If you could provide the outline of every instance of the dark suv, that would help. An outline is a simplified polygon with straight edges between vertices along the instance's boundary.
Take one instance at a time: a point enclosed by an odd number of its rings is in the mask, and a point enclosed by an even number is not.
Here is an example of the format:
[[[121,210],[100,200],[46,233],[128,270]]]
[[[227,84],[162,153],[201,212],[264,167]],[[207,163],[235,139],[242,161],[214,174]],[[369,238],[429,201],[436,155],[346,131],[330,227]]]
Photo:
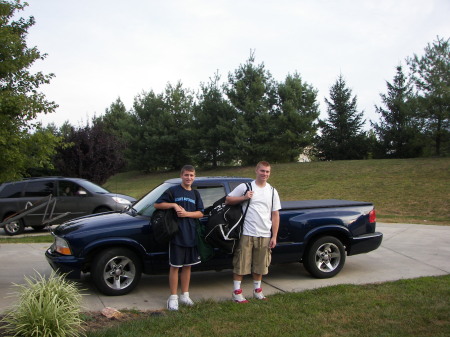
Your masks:
[[[29,226],[35,229],[41,229],[46,226],[49,215],[60,223],[67,220],[91,214],[112,211],[122,211],[137,200],[129,196],[112,193],[101,187],[85,179],[60,177],[42,177],[38,178],[29,178],[21,181],[4,183],[0,185],[0,221],[7,235],[15,235],[23,232],[24,228]],[[27,214],[25,210],[36,207]],[[42,204],[41,209],[35,206]],[[6,220],[16,218],[12,221]]]

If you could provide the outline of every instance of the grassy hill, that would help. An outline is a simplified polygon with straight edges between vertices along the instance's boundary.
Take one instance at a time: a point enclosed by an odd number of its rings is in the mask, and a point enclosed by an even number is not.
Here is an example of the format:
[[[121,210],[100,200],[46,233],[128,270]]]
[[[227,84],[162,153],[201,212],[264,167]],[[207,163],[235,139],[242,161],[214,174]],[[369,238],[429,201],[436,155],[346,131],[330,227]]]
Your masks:
[[[321,199],[343,199],[373,202],[377,208],[378,222],[404,222],[409,223],[450,225],[450,158],[427,158],[423,159],[346,161],[276,164],[272,165],[272,173],[269,182],[278,189],[282,200]],[[171,172],[148,174],[144,174],[137,172],[126,172],[114,176],[104,186],[112,191],[140,197],[166,179],[179,176],[179,172]],[[234,176],[255,177],[254,167],[235,167],[206,170],[198,170],[197,176]]]

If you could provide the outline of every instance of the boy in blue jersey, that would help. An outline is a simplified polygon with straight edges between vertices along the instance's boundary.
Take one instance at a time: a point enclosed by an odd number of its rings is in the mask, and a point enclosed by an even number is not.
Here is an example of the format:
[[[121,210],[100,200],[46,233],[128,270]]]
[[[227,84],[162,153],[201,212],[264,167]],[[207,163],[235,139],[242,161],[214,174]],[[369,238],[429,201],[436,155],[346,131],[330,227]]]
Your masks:
[[[196,219],[203,217],[204,206],[198,191],[192,189],[192,184],[195,178],[195,168],[190,165],[185,165],[181,171],[181,184],[170,188],[161,195],[153,206],[158,209],[168,209],[173,208],[178,216],[179,232],[171,240],[169,244],[169,262],[170,266],[169,277],[169,283],[171,294],[167,302],[167,308],[170,310],[178,310],[178,300],[182,304],[191,306],[195,303],[189,298],[189,288],[191,272],[191,266],[201,262],[199,253],[197,248],[196,231]],[[182,294],[178,297],[178,281],[180,277]],[[181,276],[178,275],[181,268]]]

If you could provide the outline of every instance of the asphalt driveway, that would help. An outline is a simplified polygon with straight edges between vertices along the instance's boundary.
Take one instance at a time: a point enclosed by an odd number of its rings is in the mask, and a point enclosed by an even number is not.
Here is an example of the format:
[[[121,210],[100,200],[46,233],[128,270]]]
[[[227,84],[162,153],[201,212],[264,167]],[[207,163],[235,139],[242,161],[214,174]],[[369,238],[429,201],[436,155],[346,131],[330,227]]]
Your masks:
[[[336,277],[329,279],[316,279],[311,277],[300,263],[272,266],[269,275],[263,278],[263,288],[266,295],[282,292],[292,292],[338,284],[364,284],[419,277],[450,274],[450,226],[415,225],[409,224],[391,224],[377,223],[377,230],[385,234],[380,248],[370,253],[348,257],[344,268]],[[51,270],[43,254],[50,244],[0,244],[0,254],[2,261],[2,268],[0,276],[0,313],[14,304],[16,297],[12,294],[15,290],[11,283],[23,283],[24,276],[33,276],[37,271],[42,275],[49,275]],[[88,274],[79,283],[84,292],[83,305],[86,310],[101,310],[105,307],[123,308],[146,310],[154,310],[165,308],[169,293],[167,275],[155,276],[143,276],[137,288],[129,294],[122,296],[103,296],[91,285]],[[190,291],[191,297],[194,301],[202,299],[227,300],[231,298],[232,286],[232,275],[230,270],[218,272],[197,272],[192,274]],[[252,296],[252,280],[248,275],[243,282],[244,295]]]

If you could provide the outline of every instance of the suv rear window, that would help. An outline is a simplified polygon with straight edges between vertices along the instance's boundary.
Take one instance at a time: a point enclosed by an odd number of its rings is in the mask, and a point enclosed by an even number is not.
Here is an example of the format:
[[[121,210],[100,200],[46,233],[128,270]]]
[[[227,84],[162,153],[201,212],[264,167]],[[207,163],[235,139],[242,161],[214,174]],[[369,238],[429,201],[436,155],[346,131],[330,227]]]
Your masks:
[[[0,198],[16,198],[21,197],[21,192],[24,186],[24,183],[20,182],[18,183],[9,183],[4,185],[2,189],[0,186]]]
[[[30,181],[27,186],[26,189],[25,193],[25,197],[44,197],[53,194],[54,189],[54,185],[53,181]]]

